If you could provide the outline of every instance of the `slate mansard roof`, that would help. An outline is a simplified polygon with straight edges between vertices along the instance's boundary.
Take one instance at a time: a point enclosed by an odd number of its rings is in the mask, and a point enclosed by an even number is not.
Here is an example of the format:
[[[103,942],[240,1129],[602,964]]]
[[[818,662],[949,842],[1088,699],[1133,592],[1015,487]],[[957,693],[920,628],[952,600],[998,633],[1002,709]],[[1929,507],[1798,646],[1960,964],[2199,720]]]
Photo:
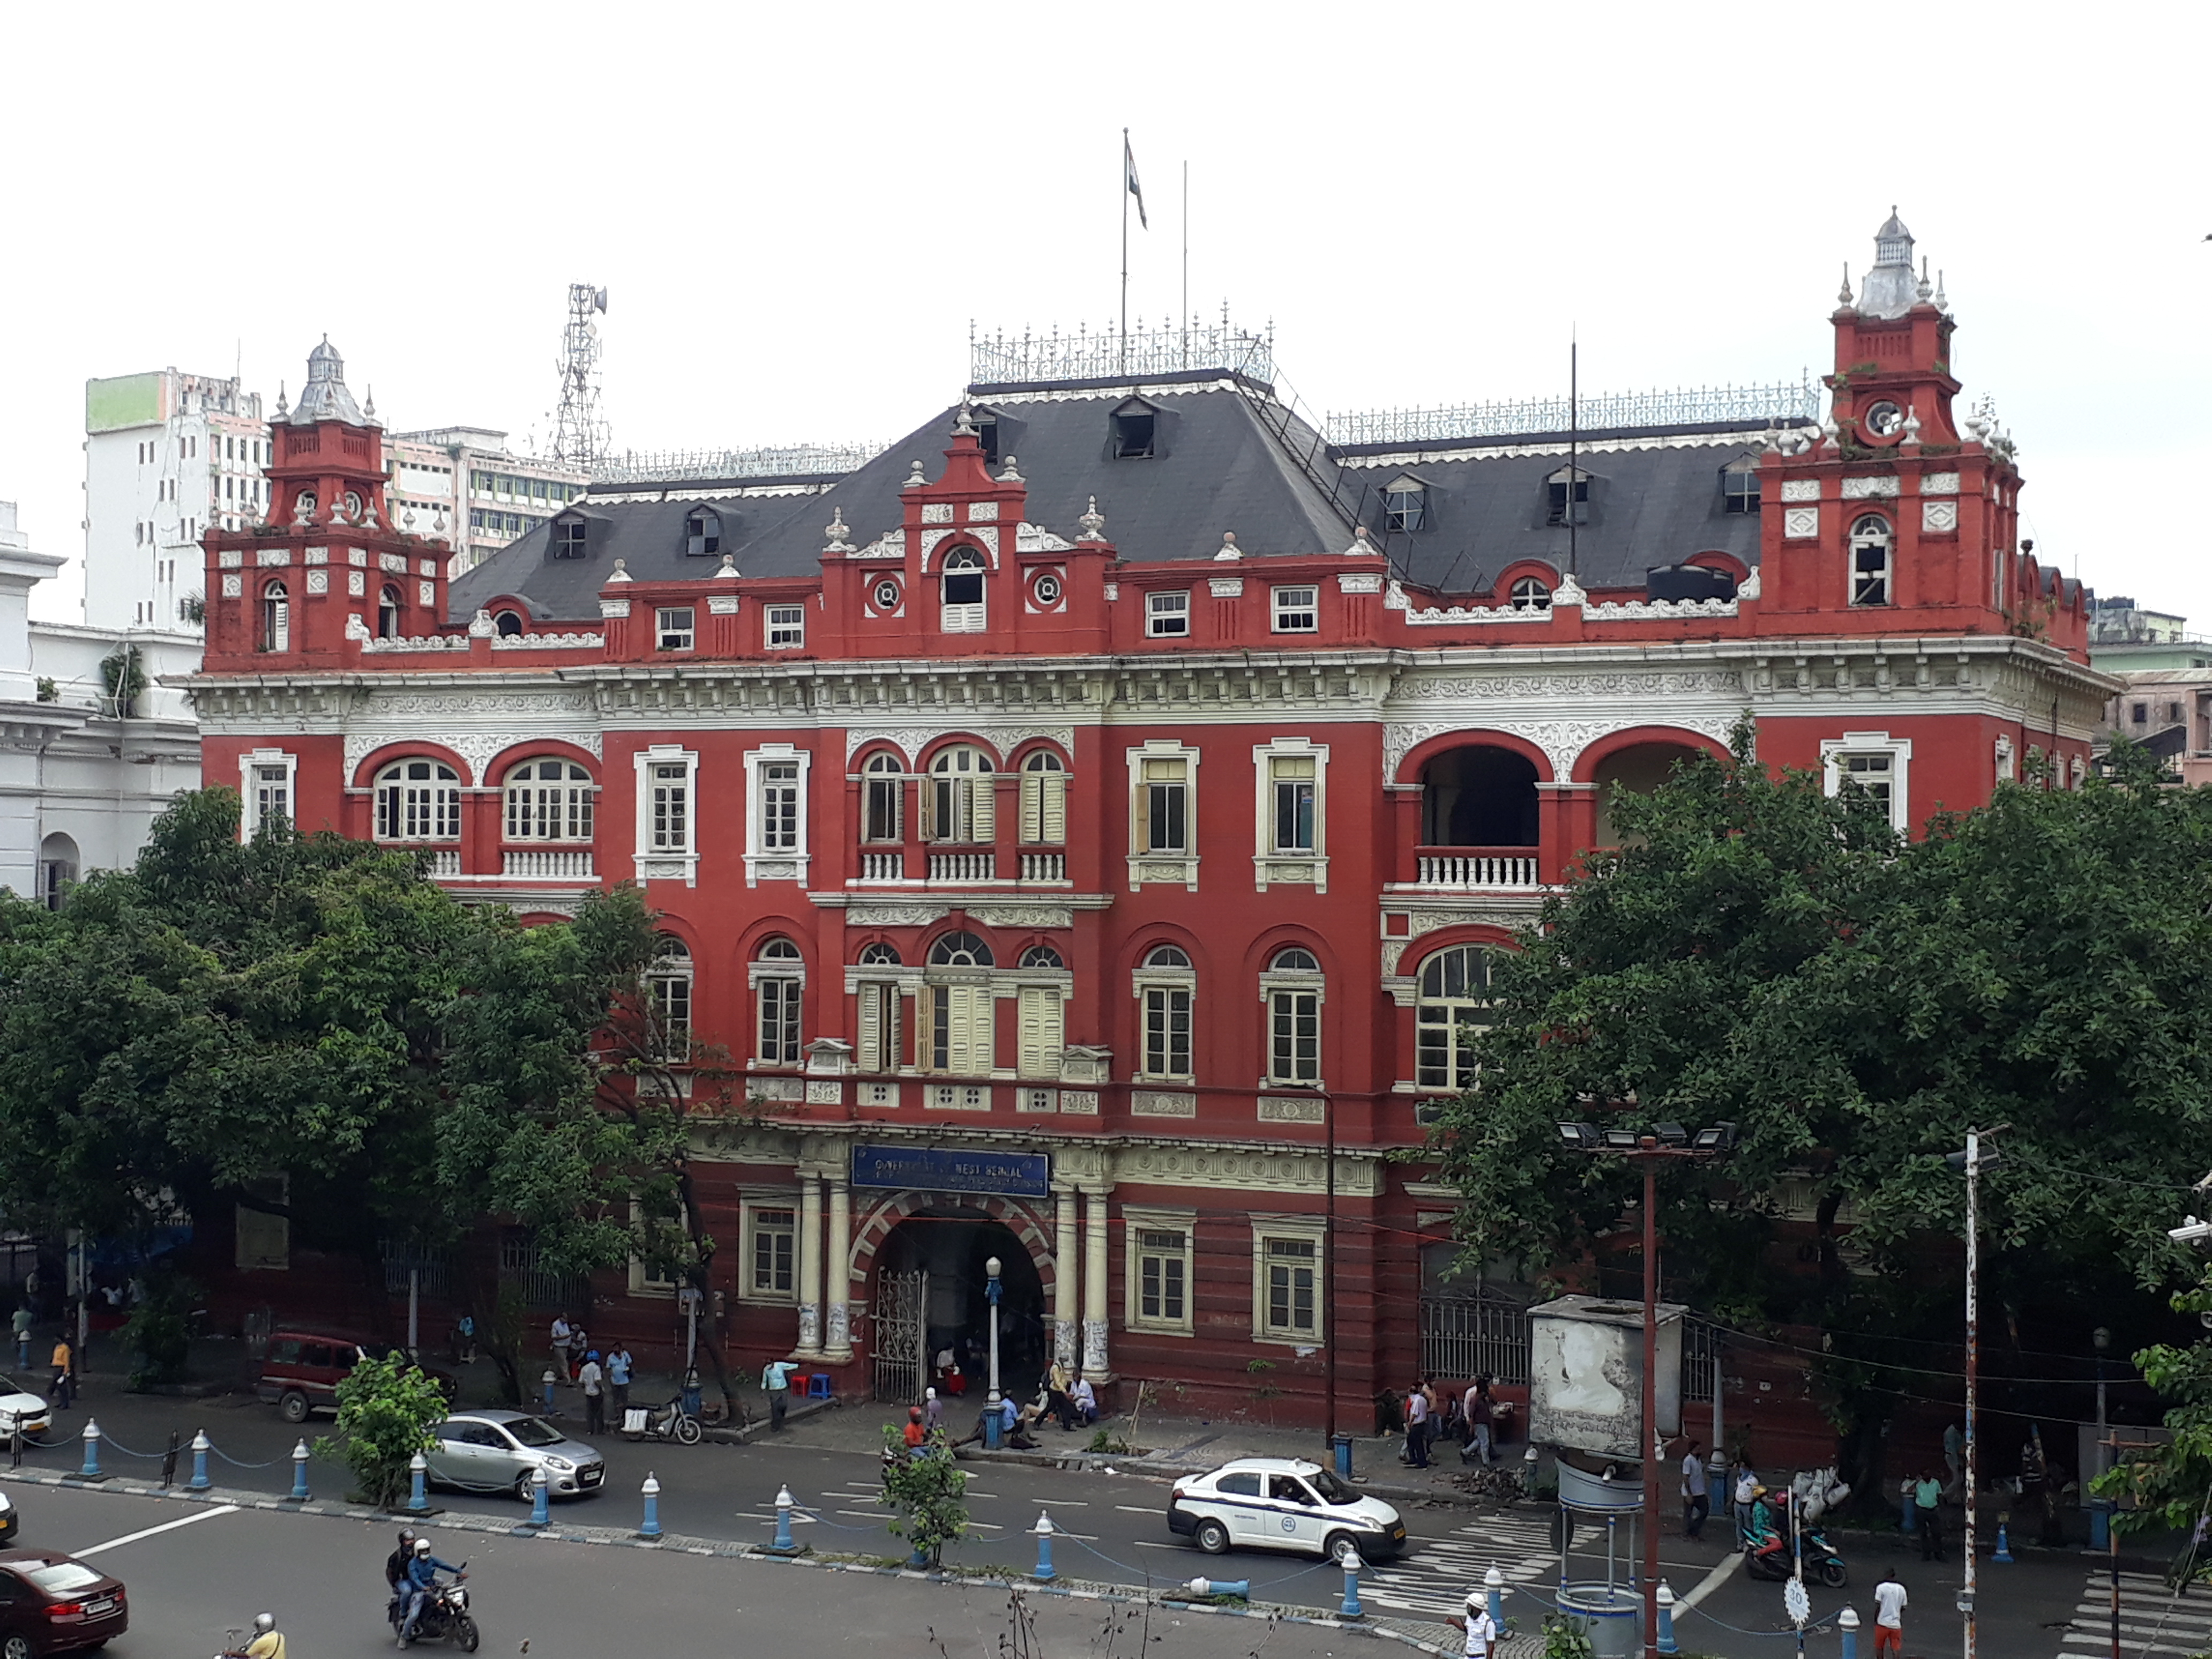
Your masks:
[[[1015,458],[1028,489],[1027,520],[1071,541],[1082,534],[1077,522],[1094,495],[1121,558],[1133,563],[1210,558],[1231,531],[1248,558],[1340,551],[1364,523],[1410,586],[1452,595],[1486,591],[1506,566],[1528,558],[1568,568],[1569,529],[1547,524],[1548,483],[1568,464],[1565,433],[1332,448],[1257,385],[1207,374],[1145,382],[971,389],[977,421],[996,420],[995,453]],[[727,480],[637,489],[583,501],[454,580],[449,606],[457,623],[499,594],[521,595],[538,622],[591,621],[616,557],[640,581],[705,578],[720,562],[686,553],[685,519],[702,504],[720,517],[720,545],[745,578],[815,574],[833,512],[842,516],[851,544],[866,545],[902,524],[900,489],[917,457],[931,477],[941,471],[957,408],[949,406],[865,465],[833,480]],[[1759,515],[1725,511],[1721,473],[1730,463],[1760,453],[1763,422],[1726,425],[1584,434],[1579,461],[1590,483],[1576,550],[1584,587],[1641,587],[1646,570],[1715,550],[1757,564]],[[1142,459],[1115,455],[1114,414],[1134,397],[1157,411],[1154,454]],[[1389,532],[1383,490],[1407,477],[1423,487],[1423,527],[1411,533]],[[587,558],[550,559],[553,526],[577,513],[587,522]]]

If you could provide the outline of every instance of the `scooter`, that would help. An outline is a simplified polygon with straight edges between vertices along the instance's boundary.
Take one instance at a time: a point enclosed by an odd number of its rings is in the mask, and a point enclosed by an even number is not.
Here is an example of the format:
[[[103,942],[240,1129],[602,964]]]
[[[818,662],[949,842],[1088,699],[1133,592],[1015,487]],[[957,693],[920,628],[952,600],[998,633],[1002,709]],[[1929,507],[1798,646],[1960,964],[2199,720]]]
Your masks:
[[[626,1412],[621,1431],[626,1439],[635,1442],[648,1439],[675,1442],[687,1446],[699,1444],[704,1433],[700,1422],[685,1410],[681,1395],[657,1407],[629,1407]]]
[[[1791,1553],[1789,1516],[1786,1513],[1778,1518],[1783,1547],[1764,1554],[1759,1550],[1765,1540],[1754,1535],[1747,1527],[1739,1528],[1739,1540],[1745,1553],[1745,1569],[1748,1577],[1768,1582],[1781,1582],[1796,1576],[1798,1556],[1802,1556],[1805,1576],[1832,1589],[1845,1587],[1849,1569],[1840,1552],[1827,1540],[1824,1529],[1817,1526],[1799,1525],[1796,1535],[1797,1555]]]
[[[466,1571],[459,1571],[452,1581],[440,1583],[428,1592],[412,1642],[446,1640],[470,1653],[477,1650],[480,1642],[480,1631],[470,1610],[471,1598],[465,1586]],[[398,1601],[388,1611],[388,1620],[396,1632],[404,1625],[405,1601]]]

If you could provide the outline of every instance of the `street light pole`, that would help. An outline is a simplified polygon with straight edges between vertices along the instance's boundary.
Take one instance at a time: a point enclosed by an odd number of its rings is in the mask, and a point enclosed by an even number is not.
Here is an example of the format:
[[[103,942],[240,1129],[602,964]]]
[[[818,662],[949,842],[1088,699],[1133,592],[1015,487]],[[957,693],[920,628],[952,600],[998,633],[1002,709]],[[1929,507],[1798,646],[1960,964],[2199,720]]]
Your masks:
[[[986,1261],[987,1297],[989,1306],[989,1364],[988,1404],[995,1409],[1000,1403],[999,1307],[1001,1295],[1001,1260],[994,1256]]]
[[[1978,1344],[1978,1179],[1981,1165],[1980,1139],[1977,1131],[1968,1131],[1966,1147],[1966,1221],[1965,1310],[1966,1337],[1964,1454],[1965,1474],[1961,1610],[1964,1615],[1963,1659],[1977,1659],[1977,1631],[1975,1605],[1976,1572],[1977,1417]]]

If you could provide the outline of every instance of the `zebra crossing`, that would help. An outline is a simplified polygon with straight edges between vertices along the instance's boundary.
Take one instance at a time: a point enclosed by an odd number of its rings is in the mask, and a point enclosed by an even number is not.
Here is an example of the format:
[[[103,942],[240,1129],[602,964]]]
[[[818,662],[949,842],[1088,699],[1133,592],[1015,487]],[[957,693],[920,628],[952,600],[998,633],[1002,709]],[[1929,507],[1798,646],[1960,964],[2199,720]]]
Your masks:
[[[1461,1613],[1469,1590],[1482,1586],[1489,1568],[1498,1567],[1506,1581],[1508,1611],[1513,1610],[1513,1586],[1543,1588],[1557,1580],[1559,1559],[1552,1534],[1554,1522],[1550,1516],[1504,1512],[1478,1517],[1439,1535],[1423,1536],[1403,1558],[1370,1569],[1361,1577],[1361,1598],[1389,1610],[1436,1620]]]
[[[2212,1599],[2201,1591],[2177,1598],[2161,1578],[2154,1575],[2124,1572],[2120,1575],[2120,1651],[2129,1659],[2191,1659],[2212,1649]],[[2057,1659],[2112,1659],[2112,1624],[2110,1573],[2094,1569],[2087,1573],[2085,1586],[2061,1644]]]

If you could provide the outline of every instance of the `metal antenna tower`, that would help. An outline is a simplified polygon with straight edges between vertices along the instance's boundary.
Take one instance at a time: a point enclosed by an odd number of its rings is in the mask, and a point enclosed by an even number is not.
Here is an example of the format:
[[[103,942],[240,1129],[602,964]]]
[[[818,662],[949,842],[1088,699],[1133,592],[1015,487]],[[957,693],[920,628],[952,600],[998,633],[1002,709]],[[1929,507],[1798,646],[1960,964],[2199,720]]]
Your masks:
[[[596,369],[601,345],[592,314],[606,313],[608,291],[587,283],[572,283],[568,289],[568,319],[564,330],[562,357],[558,366],[562,387],[553,433],[552,460],[586,471],[605,456],[610,447],[610,434],[603,415]]]

